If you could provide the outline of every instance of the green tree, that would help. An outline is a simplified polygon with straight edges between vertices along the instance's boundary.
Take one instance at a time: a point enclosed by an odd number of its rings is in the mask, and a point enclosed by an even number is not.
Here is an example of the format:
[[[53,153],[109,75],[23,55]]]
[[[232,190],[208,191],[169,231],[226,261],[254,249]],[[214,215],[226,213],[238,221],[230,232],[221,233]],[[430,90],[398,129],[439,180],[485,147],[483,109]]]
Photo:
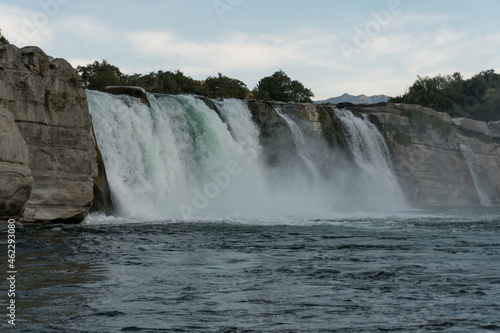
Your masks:
[[[464,82],[461,74],[457,72],[452,75],[445,75],[447,76],[438,75],[434,77],[419,77],[416,81],[403,96],[401,96],[391,99],[392,102],[395,102],[411,104],[417,104],[431,108],[443,112],[453,110],[454,105],[464,100],[463,87]]]
[[[296,102],[312,102],[311,97],[315,97],[311,90],[303,86],[303,84],[298,81],[292,80],[288,77],[284,71],[280,70],[271,75],[260,80],[254,90],[254,97],[258,99],[269,100],[273,100],[287,102],[293,101]]]
[[[0,31],[0,44],[6,44],[4,45],[10,44],[9,42],[4,36],[1,31],[1,28]]]
[[[174,94],[196,94],[206,96],[208,96],[208,89],[204,86],[202,81],[195,80],[178,70],[174,72],[158,70],[158,72],[154,72],[144,75],[139,74],[129,75],[123,75],[122,80],[124,85],[140,86],[153,93]]]
[[[110,64],[104,59],[100,64],[97,60],[93,64],[89,64],[85,66],[78,66],[76,70],[82,81],[84,86],[88,89],[95,90],[101,90],[108,86],[125,85],[127,80],[124,74],[122,74],[119,68]]]
[[[207,77],[204,84],[207,89],[209,98],[237,98],[241,99],[246,98],[249,92],[248,88],[246,86],[242,81],[224,76],[220,73],[218,73],[218,77]]]
[[[452,75],[438,75],[434,77],[419,77],[404,95],[389,99],[391,102],[413,104],[417,104],[435,109],[436,111],[445,112],[454,117],[468,117],[474,119],[486,121],[493,121],[500,120],[500,74],[496,74],[494,70],[481,71],[482,72],[465,81],[460,73],[455,73]]]

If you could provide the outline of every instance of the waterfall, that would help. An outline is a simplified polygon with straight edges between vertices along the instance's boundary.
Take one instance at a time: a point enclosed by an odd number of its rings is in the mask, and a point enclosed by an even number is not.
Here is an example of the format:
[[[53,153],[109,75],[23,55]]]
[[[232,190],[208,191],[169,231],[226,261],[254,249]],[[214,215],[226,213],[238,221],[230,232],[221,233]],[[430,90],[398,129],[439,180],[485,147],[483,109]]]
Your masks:
[[[258,167],[259,159],[258,132],[251,120],[249,110],[237,113],[239,118],[227,112],[229,123],[235,128],[236,138],[231,134],[227,124],[223,123],[217,113],[206,106],[204,102],[191,96],[167,96],[159,98],[149,95],[151,108],[128,96],[115,96],[93,91],[87,91],[88,99],[99,146],[102,152],[114,201],[121,215],[126,216],[156,218],[181,216],[202,211],[207,214],[209,206],[214,211],[221,208],[238,186],[246,186],[250,177],[255,188],[262,187],[264,180]],[[246,108],[241,101],[228,101],[219,106],[223,112],[228,109],[242,110]],[[245,194],[240,194],[241,200],[245,201]]]
[[[360,170],[359,175],[364,190],[375,195],[371,200],[391,203],[402,207],[406,206],[403,194],[393,170],[390,161],[390,154],[385,141],[375,125],[368,121],[365,115],[358,117],[348,110],[335,109],[335,114],[342,123],[349,149],[353,156],[355,165]]]
[[[477,193],[482,207],[492,207],[492,204],[483,181],[481,177],[481,170],[477,162],[474,154],[472,150],[467,146],[463,144],[459,144],[459,149],[466,163],[475,189]]]
[[[338,153],[324,142],[316,142],[320,137],[308,137],[290,117],[277,109],[277,113],[284,119],[294,140],[283,141],[283,154],[297,154],[272,165],[266,165],[265,150],[261,145],[260,130],[252,120],[252,114],[245,101],[231,99],[220,101],[210,101],[210,108],[204,101],[193,96],[149,95],[150,107],[129,96],[117,96],[94,91],[86,91],[97,140],[103,156],[113,199],[118,215],[129,218],[153,220],[213,220],[232,218],[270,218],[274,216],[292,216],[309,219],[330,216],[334,213],[356,211],[401,209],[402,196],[393,189],[398,187],[391,169],[387,149],[380,141],[380,135],[368,121],[354,118],[346,111],[339,111],[347,132],[352,133],[354,161],[347,161],[345,154]],[[329,168],[328,176],[323,175],[324,168]],[[319,170],[323,171],[319,182]]]
[[[318,181],[320,178],[318,169],[312,161],[306,146],[305,140],[301,130],[300,129],[293,119],[291,119],[288,115],[283,113],[281,109],[277,107],[273,108],[279,116],[286,122],[291,132],[293,140],[299,156],[303,161],[307,167],[314,180]]]

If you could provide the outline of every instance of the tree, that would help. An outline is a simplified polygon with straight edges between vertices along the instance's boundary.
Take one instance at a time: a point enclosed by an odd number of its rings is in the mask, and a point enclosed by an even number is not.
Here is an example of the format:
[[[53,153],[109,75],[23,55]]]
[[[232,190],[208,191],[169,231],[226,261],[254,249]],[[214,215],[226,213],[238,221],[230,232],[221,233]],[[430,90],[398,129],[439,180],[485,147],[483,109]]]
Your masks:
[[[76,70],[82,81],[84,86],[88,89],[95,90],[101,90],[108,86],[125,85],[126,78],[121,72],[119,68],[110,64],[104,59],[100,64],[97,60],[93,64],[89,64],[85,66],[78,66]]]
[[[248,88],[246,86],[242,81],[224,76],[220,73],[218,73],[218,77],[207,77],[204,83],[208,91],[208,98],[237,98],[242,99],[246,98],[249,92]]]
[[[418,76],[416,81],[409,89],[405,95],[391,99],[392,102],[397,102],[411,104],[417,104],[431,108],[443,112],[453,110],[454,105],[464,100],[463,87],[464,82],[461,74],[457,72],[452,75],[445,75],[447,76],[438,75],[434,77],[422,77]]]
[[[1,28],[0,31],[0,44],[6,44],[4,45],[10,44],[8,40],[5,38],[1,32]]]
[[[494,70],[489,70],[481,72],[470,79],[464,80],[461,74],[457,72],[452,75],[438,75],[434,77],[419,77],[404,95],[389,99],[391,102],[413,104],[417,104],[435,109],[437,111],[448,113],[452,117],[466,117],[478,120],[489,121],[493,121],[500,120],[500,74],[496,74]]]
[[[296,102],[312,102],[311,97],[315,97],[310,89],[304,87],[303,84],[298,81],[292,80],[286,75],[284,71],[279,70],[271,76],[265,77],[259,81],[254,90],[254,97],[258,99],[269,100],[273,100],[287,102],[293,101]]]

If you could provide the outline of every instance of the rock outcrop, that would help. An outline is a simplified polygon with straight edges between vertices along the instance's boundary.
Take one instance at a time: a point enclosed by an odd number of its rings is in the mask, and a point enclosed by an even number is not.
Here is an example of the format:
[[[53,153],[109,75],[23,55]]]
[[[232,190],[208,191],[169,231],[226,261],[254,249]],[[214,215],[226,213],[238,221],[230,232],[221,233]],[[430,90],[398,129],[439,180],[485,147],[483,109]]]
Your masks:
[[[467,165],[459,150],[451,119],[448,115],[415,105],[388,105],[369,108],[360,108],[359,111],[368,113],[370,120],[377,125],[385,137],[393,155],[393,164],[401,186],[408,200],[417,207],[459,207],[479,205],[479,201],[473,185]]]
[[[418,208],[449,207],[467,207],[480,205],[480,199],[471,174],[470,165],[460,149],[460,145],[465,145],[472,151],[477,166],[476,171],[492,204],[500,206],[500,122],[487,123],[468,119],[451,119],[448,114],[438,112],[421,106],[386,103],[359,105],[349,103],[335,106],[294,103],[259,102],[250,100],[249,103],[254,119],[261,129],[261,140],[265,148],[267,138],[276,127],[272,109],[278,107],[299,122],[303,131],[316,132],[318,136],[325,139],[333,146],[342,149],[345,145],[346,135],[334,111],[335,108],[345,108],[357,115],[367,119],[376,125],[384,137],[392,154],[392,163],[400,185],[409,203]]]
[[[149,106],[150,106],[150,103],[145,89],[141,87],[129,86],[108,86],[103,89],[103,92],[116,95],[127,95],[132,97],[139,98],[141,102]]]
[[[11,218],[20,219],[25,208],[26,203],[30,197],[33,181],[31,170],[28,165],[29,159],[29,149],[18,128],[15,123],[14,115],[2,105],[0,105],[0,219],[7,219]]]
[[[92,133],[92,124],[88,109],[85,91],[75,74],[74,70],[66,60],[49,57],[38,47],[27,47],[20,49],[13,45],[0,45],[0,126],[2,133],[0,164],[0,182],[10,184],[0,190],[0,218],[14,217],[22,217],[25,222],[54,222],[77,223],[84,219],[92,203],[94,180],[97,176],[96,143]]]

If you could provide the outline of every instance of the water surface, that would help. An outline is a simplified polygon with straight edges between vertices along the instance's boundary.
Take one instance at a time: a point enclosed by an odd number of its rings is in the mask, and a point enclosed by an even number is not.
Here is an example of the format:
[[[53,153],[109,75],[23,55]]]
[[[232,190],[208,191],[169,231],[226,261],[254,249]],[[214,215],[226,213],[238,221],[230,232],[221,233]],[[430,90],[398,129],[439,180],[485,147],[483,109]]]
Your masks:
[[[500,211],[484,210],[473,212],[439,212],[379,217],[356,216],[317,220],[287,218],[264,220],[237,218],[214,221],[174,221],[146,222],[94,216],[79,226],[44,226],[18,231],[18,312],[16,330],[22,332],[383,332],[489,332],[500,331]],[[8,327],[5,319],[1,324],[2,330]],[[3,296],[1,306],[5,309],[6,302]]]

